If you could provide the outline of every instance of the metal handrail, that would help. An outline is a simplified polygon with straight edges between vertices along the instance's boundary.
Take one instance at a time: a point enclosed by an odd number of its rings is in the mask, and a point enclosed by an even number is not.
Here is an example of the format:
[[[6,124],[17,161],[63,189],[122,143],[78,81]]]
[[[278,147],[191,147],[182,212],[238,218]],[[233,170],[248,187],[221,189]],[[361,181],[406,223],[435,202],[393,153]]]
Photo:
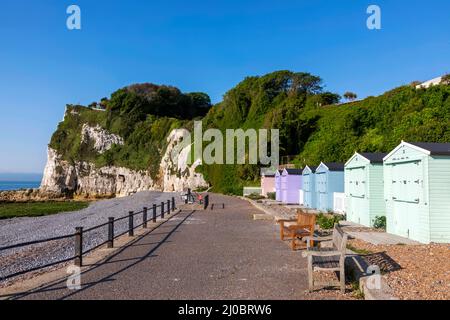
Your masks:
[[[88,229],[83,230],[84,233],[92,231],[108,225],[108,222],[106,223],[92,227]]]
[[[76,234],[71,234],[67,235],[49,238],[38,240],[26,242],[8,246],[2,247],[0,247],[0,252],[3,251],[21,247],[28,246],[30,245],[43,243],[60,240],[73,237]]]
[[[119,234],[114,234],[114,229],[112,232],[112,239],[108,233],[108,239],[86,250],[83,250],[82,245],[83,234],[90,232],[103,227],[108,226],[112,223],[128,219],[133,220],[135,216],[142,214],[148,209],[153,208],[153,210],[162,207],[162,204],[156,205],[154,203],[152,207],[136,212],[132,212],[130,211],[128,215],[115,219],[111,218],[113,220],[84,230],[81,228],[77,228],[77,232],[71,234],[49,238],[32,241],[1,247],[0,248],[0,252],[12,249],[55,241],[64,239],[75,238],[75,247],[77,251],[77,243],[80,247],[74,256],[57,261],[41,266],[34,267],[30,269],[20,271],[0,278],[0,280],[5,280],[20,275],[55,265],[75,259],[75,263],[82,264],[82,256],[104,245],[109,243],[115,239],[132,231],[144,225],[148,222],[162,217],[165,213],[170,214],[170,210],[174,211],[176,207],[175,204],[175,199],[173,196],[172,199],[168,201],[170,205],[163,207],[164,211],[157,214],[154,213],[147,217],[147,221],[143,221],[137,226],[132,225],[123,232]]]

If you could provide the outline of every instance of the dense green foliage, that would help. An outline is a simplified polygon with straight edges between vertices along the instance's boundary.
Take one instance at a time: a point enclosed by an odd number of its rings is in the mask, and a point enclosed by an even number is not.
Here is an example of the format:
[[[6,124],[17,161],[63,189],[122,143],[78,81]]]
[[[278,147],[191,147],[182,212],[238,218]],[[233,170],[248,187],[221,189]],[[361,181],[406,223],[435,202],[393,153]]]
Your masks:
[[[122,166],[137,170],[149,170],[153,177],[157,175],[161,158],[167,145],[166,138],[172,129],[188,126],[191,119],[204,116],[210,108],[210,99],[205,93],[195,93],[183,94],[177,88],[150,84],[139,84],[121,89],[113,93],[110,99],[102,99],[102,105],[106,106],[106,111],[99,111],[80,106],[69,106],[64,121],[60,123],[57,130],[52,137],[50,146],[61,154],[64,159],[73,162],[80,160],[88,161],[94,163],[98,166],[113,165]],[[94,149],[91,141],[82,141],[81,132],[84,123],[94,126],[98,125],[112,133],[124,138],[125,144],[116,146],[100,155]]]
[[[8,219],[18,217],[32,217],[50,215],[59,213],[64,212],[77,211],[88,207],[90,203],[86,202],[30,202],[28,203],[0,203],[0,219]]]
[[[227,129],[271,128],[280,130],[280,156],[294,156],[294,162],[299,168],[307,164],[316,165],[322,161],[346,162],[355,151],[366,152],[388,152],[402,141],[450,142],[450,86],[444,84],[424,89],[418,89],[413,85],[402,86],[377,97],[370,97],[360,101],[339,104],[341,97],[337,94],[324,91],[319,77],[306,73],[295,73],[288,71],[279,71],[260,77],[248,77],[224,95],[223,101],[210,108],[210,98],[202,93],[183,94],[176,88],[149,84],[137,85],[118,90],[108,99],[102,99],[101,105],[106,108],[105,113],[78,106],[70,107],[67,118],[59,126],[53,137],[50,145],[61,153],[66,160],[88,160],[100,165],[118,165],[141,170],[149,170],[153,174],[157,173],[160,160],[166,146],[166,138],[171,129],[182,127],[191,128],[193,119],[203,119],[204,131],[208,128],[219,128],[223,133]],[[242,186],[258,185],[260,174],[258,165],[203,165],[198,169],[213,186],[212,191],[242,195]],[[103,155],[98,155],[89,143],[82,143],[80,134],[82,123],[98,124],[109,131],[125,138],[125,145],[114,147]]]
[[[307,74],[282,71],[263,76],[247,78],[226,94],[223,101],[212,108],[204,120],[209,127],[228,128],[280,128],[280,156],[291,155],[295,156],[294,164],[302,168],[305,164],[316,165],[323,161],[331,161],[346,162],[356,151],[365,152],[389,152],[403,140],[409,141],[446,142],[450,141],[450,87],[446,85],[433,86],[427,89],[417,89],[413,86],[402,86],[379,96],[344,104],[335,104],[339,99],[338,95],[322,92],[320,79]],[[252,185],[259,180],[258,166],[237,166],[203,166],[201,171],[205,173],[216,191],[227,193],[240,193],[243,185]],[[314,83],[299,88],[294,83]]]

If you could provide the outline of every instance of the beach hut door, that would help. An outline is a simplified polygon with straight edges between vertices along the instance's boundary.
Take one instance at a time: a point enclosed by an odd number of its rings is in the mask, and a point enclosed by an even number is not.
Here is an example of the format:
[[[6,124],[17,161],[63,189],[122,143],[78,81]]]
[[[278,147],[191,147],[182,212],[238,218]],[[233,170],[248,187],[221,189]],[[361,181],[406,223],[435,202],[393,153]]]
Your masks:
[[[318,200],[317,198],[318,204],[318,208],[322,210],[326,210],[328,206],[327,187],[327,174],[325,173],[319,173],[316,175],[317,183],[317,188]]]

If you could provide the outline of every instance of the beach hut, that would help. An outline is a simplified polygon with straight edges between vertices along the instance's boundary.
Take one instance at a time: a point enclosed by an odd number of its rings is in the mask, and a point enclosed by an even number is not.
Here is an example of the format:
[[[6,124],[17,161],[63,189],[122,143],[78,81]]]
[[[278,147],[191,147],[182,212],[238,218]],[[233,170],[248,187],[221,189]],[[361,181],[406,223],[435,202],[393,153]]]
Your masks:
[[[302,188],[304,195],[304,206],[308,208],[315,209],[316,207],[316,203],[315,180],[315,171],[317,167],[315,166],[306,166],[303,171],[302,174]]]
[[[282,195],[281,193],[282,202],[288,204],[299,204],[299,191],[302,187],[302,169],[287,169],[287,168],[283,170],[281,180],[281,189]]]
[[[346,206],[347,220],[370,227],[372,227],[376,216],[385,216],[385,212],[383,172],[383,158],[388,154],[382,153],[355,153],[348,161],[345,165],[345,202]]]
[[[333,197],[335,192],[342,193],[344,192],[344,163],[326,163],[322,162],[317,168],[315,174],[316,205],[318,210],[325,212],[333,210]]]
[[[384,190],[386,206],[387,232],[412,239],[424,243],[450,243],[450,143],[409,143],[404,141],[384,158]]]
[[[282,200],[281,193],[281,186],[282,170],[277,170],[275,173],[275,185],[276,199],[277,201],[281,201]]]
[[[275,191],[275,173],[273,172],[269,172],[267,173],[263,173],[261,176],[261,183],[262,195],[267,198],[267,194],[270,193],[274,193]]]

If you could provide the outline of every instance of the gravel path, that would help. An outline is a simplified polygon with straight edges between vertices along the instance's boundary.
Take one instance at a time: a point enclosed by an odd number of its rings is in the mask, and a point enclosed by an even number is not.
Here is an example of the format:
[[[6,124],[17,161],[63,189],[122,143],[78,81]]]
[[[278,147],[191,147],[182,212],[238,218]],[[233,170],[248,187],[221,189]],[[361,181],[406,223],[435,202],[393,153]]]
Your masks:
[[[181,200],[178,193],[146,192],[141,192],[129,197],[104,200],[93,203],[87,208],[76,212],[67,212],[49,216],[28,218],[17,218],[6,220],[0,220],[0,248],[20,243],[38,240],[46,238],[62,236],[74,233],[76,227],[88,228],[103,224],[111,217],[120,218],[126,216],[129,211],[141,211],[144,206],[151,207],[153,203],[158,204],[174,197],[178,204]],[[43,244],[25,247],[0,252],[0,280],[7,276],[21,271],[70,258],[74,252],[73,239],[64,239]],[[84,251],[92,248],[105,241],[107,236],[107,226],[91,231],[84,234]],[[115,235],[128,230],[128,218],[115,224]],[[142,214],[135,216],[135,225],[142,223]]]

